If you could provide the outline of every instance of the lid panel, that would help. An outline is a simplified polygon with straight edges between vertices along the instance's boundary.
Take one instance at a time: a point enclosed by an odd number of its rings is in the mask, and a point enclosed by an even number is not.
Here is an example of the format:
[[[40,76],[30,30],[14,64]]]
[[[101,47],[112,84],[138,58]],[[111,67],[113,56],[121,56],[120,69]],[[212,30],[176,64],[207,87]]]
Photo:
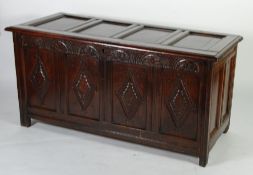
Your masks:
[[[114,35],[122,31],[130,25],[131,24],[110,23],[112,22],[103,22],[96,25],[80,31],[79,33],[81,34],[85,34],[89,35],[98,36],[109,37]]]
[[[208,50],[219,42],[222,38],[219,37],[203,36],[195,34],[191,34],[183,38],[174,44],[172,45],[178,47],[194,49],[201,50]]]
[[[142,29],[134,33],[129,35],[122,39],[132,41],[137,41],[151,43],[159,43],[159,41],[163,38],[167,36],[174,31],[168,30],[158,29],[145,27],[145,28]]]
[[[37,25],[36,27],[44,29],[56,30],[60,31],[64,31],[74,27],[82,24],[86,22],[88,20],[86,19],[82,19],[67,17],[64,17],[57,19],[41,24]]]

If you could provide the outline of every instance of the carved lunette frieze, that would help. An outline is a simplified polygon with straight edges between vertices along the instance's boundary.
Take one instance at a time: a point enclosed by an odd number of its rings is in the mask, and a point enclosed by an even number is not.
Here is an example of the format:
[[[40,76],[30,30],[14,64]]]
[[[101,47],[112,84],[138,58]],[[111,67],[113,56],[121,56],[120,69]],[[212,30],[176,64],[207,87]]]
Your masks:
[[[87,44],[78,43],[67,40],[55,39],[48,38],[34,37],[22,35],[20,44],[21,42],[22,47],[35,47],[41,49],[45,49],[53,51],[60,52],[67,54],[84,55],[88,55],[97,58],[95,59],[100,59],[100,55],[96,48],[94,46]]]
[[[109,58],[108,56],[108,60],[112,61],[125,63],[130,64],[136,64],[150,66],[160,67],[166,69],[170,69],[175,70],[179,72],[185,72],[198,73],[199,71],[199,65],[196,63],[190,60],[183,58],[178,57],[168,58],[164,58],[163,56],[159,56],[155,54],[143,54],[145,55],[136,54],[133,52],[127,53],[127,52],[120,49],[116,49],[111,52]]]
[[[199,64],[188,59],[180,57],[175,57],[165,56],[158,54],[141,54],[141,52],[133,51],[127,51],[120,49],[113,50],[107,55],[104,57],[109,61],[113,61],[125,63],[130,64],[136,64],[148,66],[162,67],[162,68],[175,70],[179,72],[184,72],[199,73]],[[54,39],[48,38],[34,37],[23,35],[21,37],[21,45],[24,47],[35,47],[64,53],[68,54],[85,55],[87,54],[98,59],[102,59],[97,49],[92,45],[80,43],[72,42],[74,41]]]

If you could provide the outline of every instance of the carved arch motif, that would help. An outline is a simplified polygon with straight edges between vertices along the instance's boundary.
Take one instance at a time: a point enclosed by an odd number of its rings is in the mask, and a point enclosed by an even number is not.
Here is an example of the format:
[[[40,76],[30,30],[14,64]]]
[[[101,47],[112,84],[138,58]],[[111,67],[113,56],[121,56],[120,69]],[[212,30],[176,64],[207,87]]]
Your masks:
[[[197,73],[199,72],[199,67],[195,62],[188,60],[184,59],[180,59],[175,65],[175,68],[177,71]]]

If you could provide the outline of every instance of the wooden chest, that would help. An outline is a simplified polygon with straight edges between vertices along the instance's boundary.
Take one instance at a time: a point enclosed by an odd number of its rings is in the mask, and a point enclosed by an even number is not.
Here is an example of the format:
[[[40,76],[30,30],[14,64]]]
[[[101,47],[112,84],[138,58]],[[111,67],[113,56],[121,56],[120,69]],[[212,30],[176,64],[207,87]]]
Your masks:
[[[21,125],[29,127],[31,123],[31,118],[54,124],[124,140],[179,152],[199,157],[199,164],[204,167],[207,163],[209,151],[221,134],[228,131],[230,120],[237,45],[242,38],[238,36],[163,27],[71,15],[60,13],[19,25],[5,28],[13,33]]]

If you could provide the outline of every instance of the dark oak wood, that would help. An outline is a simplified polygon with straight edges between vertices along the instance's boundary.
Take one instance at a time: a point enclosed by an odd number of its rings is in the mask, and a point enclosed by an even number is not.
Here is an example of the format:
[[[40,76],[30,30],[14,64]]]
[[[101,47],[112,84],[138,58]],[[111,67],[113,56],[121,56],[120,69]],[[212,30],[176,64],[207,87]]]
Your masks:
[[[199,164],[204,167],[207,163],[209,152],[221,134],[228,131],[230,121],[237,46],[242,37],[238,36],[162,27],[127,22],[107,20],[97,18],[77,16],[59,13],[16,26],[5,28],[13,34],[21,126],[31,126],[31,119],[36,119],[53,124],[138,143],[187,154],[199,157]]]

